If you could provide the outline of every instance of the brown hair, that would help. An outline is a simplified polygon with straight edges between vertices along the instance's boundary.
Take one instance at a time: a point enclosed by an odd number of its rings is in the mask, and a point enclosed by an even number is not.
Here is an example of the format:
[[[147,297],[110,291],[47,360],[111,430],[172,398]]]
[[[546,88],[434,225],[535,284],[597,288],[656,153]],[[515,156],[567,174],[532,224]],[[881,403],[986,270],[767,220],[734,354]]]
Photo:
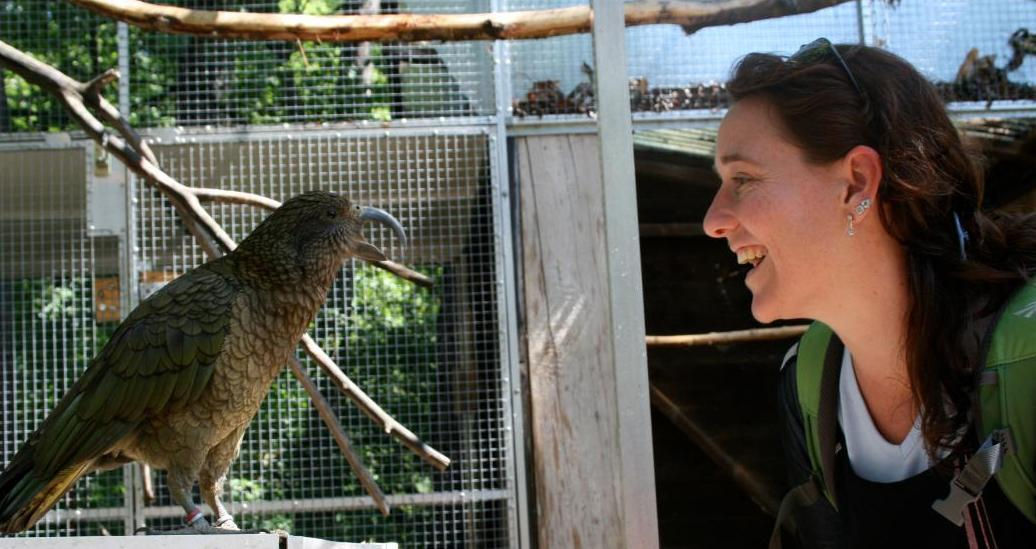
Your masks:
[[[1010,294],[1029,277],[1036,266],[1036,215],[1012,216],[983,213],[980,209],[983,193],[982,172],[961,141],[934,87],[906,61],[877,47],[836,46],[862,89],[856,90],[846,70],[833,55],[808,64],[769,54],[750,54],[740,61],[726,87],[734,101],[757,95],[773,105],[789,139],[804,151],[807,161],[818,165],[836,161],[857,145],[871,146],[882,156],[883,178],[878,191],[881,223],[906,251],[910,298],[905,342],[908,373],[915,401],[923,411],[922,428],[928,454],[934,457],[939,447],[964,450],[957,436],[967,424],[976,371],[982,358],[976,321],[995,313]],[[966,261],[961,258],[955,214],[968,234]]]

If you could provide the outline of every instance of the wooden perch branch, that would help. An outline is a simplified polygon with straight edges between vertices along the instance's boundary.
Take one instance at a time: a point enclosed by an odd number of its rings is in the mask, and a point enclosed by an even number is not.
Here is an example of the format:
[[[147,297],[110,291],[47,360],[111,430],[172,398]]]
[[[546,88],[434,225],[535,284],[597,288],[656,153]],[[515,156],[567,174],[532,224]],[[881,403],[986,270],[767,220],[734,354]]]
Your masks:
[[[236,39],[338,42],[426,41],[430,40],[453,41],[511,39],[532,39],[589,32],[592,21],[592,10],[587,6],[514,12],[455,14],[306,15],[195,10],[134,0],[70,0],[76,4],[107,17],[146,29],[161,32]],[[709,26],[725,25],[810,12],[842,3],[849,0],[731,0],[721,2],[699,2],[675,0],[631,3],[624,6],[626,25],[677,24],[690,33]]]
[[[153,162],[154,156],[139,136],[100,95],[100,87],[118,77],[118,72],[110,71],[86,84],[80,82],[0,41],[0,64],[20,75],[28,81],[57,96],[86,134],[116,157],[148,183],[156,188],[173,203],[185,224],[209,256],[215,258],[235,248],[236,244],[222,228],[200,205],[198,193],[169,176]],[[323,351],[306,334],[304,338],[306,351],[326,369],[329,362],[336,372],[335,381],[340,386],[347,384],[346,394],[369,416],[413,451],[440,469],[448,465],[449,460],[422,442],[381,409],[334,365]],[[337,420],[329,423],[327,413],[320,405],[327,402],[302,369],[293,367],[292,371],[306,390],[331,430],[343,453],[364,486],[383,512],[387,512],[384,497],[359,459],[353,454]],[[118,133],[113,135],[88,109],[88,105],[94,106],[102,118],[110,120]]]
[[[292,372],[311,396],[311,400],[318,413],[328,428],[344,456],[359,480],[361,484],[372,498],[376,506],[384,516],[388,516],[390,511],[383,493],[363,463],[353,450],[348,437],[327,401],[320,392],[312,380],[305,372],[300,361],[293,356],[289,362]]]
[[[307,333],[302,339],[302,344],[305,350],[332,379],[336,384],[341,392],[357,403],[360,408],[388,434],[394,436],[401,442],[426,461],[441,471],[447,468],[450,463],[450,459],[424,443],[414,434],[387,414],[354,383],[345,374],[316,343]]]

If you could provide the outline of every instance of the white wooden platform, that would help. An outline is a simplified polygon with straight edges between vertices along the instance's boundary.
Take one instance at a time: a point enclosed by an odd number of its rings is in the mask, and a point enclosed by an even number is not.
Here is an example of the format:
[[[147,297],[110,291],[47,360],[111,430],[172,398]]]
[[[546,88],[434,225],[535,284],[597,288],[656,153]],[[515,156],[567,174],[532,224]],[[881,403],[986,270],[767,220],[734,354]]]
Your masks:
[[[336,542],[313,538],[287,535],[272,534],[173,535],[141,536],[98,536],[38,538],[0,538],[0,546],[4,549],[398,549],[398,543],[358,543]]]

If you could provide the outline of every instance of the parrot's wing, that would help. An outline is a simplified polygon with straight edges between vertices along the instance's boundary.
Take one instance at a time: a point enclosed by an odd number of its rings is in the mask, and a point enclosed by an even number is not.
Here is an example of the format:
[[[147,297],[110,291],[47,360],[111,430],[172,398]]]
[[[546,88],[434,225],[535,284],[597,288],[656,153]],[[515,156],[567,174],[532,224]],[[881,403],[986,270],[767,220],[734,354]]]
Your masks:
[[[146,418],[178,409],[196,400],[208,384],[230,323],[233,301],[238,289],[232,279],[206,265],[181,276],[141,303],[121,325],[28,443],[35,445],[36,472],[45,478],[68,466],[97,458],[110,450]]]

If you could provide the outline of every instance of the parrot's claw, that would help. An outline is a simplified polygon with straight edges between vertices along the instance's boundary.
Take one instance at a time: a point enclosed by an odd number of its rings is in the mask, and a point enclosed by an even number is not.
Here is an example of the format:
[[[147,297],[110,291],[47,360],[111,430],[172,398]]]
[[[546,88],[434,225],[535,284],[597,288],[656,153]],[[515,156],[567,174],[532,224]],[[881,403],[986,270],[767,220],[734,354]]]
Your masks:
[[[232,515],[227,514],[220,518],[215,521],[214,527],[226,530],[230,530],[234,531],[241,530],[234,521]]]

